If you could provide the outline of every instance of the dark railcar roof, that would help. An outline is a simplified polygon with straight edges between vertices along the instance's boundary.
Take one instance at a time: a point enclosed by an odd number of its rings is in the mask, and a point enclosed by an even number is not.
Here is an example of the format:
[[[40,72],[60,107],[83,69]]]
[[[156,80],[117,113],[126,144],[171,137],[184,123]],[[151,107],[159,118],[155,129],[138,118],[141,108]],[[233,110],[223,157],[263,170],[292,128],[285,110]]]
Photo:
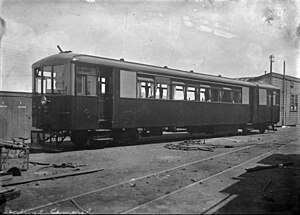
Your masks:
[[[222,83],[232,85],[244,86],[251,87],[258,86],[263,88],[274,89],[280,89],[271,85],[251,82],[243,81],[241,80],[222,77],[205,74],[174,69],[143,64],[113,59],[94,56],[82,54],[70,53],[59,53],[61,54],[52,55],[41,60],[37,62],[32,65],[33,68],[42,66],[55,65],[63,64],[69,62],[82,62],[94,64],[98,64],[106,66],[116,67],[122,69],[128,70],[145,72],[149,72],[161,75],[171,76],[175,78],[185,78],[193,80],[200,80],[209,82]]]

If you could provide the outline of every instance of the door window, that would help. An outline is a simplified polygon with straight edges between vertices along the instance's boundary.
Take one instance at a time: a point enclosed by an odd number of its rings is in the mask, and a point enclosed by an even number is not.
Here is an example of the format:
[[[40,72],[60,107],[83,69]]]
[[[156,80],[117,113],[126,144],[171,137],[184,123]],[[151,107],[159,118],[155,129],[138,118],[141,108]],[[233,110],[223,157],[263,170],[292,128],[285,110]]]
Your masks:
[[[77,66],[76,85],[76,91],[77,95],[92,96],[96,96],[97,94],[97,83],[96,68],[92,67],[82,66]]]

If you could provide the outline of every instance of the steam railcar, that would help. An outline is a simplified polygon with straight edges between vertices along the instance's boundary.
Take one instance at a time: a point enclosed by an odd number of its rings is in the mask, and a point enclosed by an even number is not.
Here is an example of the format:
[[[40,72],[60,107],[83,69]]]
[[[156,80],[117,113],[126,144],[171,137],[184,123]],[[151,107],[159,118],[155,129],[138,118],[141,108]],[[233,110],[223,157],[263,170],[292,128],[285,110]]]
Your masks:
[[[185,128],[191,133],[198,132],[215,133],[221,131],[235,132],[239,129],[258,129],[262,134],[268,126],[276,124],[279,120],[279,89],[270,85],[239,80],[167,68],[130,62],[87,55],[63,52],[43,59],[33,64],[33,102],[32,106],[33,126],[39,129],[53,137],[70,136],[73,143],[80,146],[84,145],[88,139],[93,140],[104,130],[110,131],[111,137],[119,141],[133,141],[140,135],[161,135],[164,130],[176,130],[176,128]]]

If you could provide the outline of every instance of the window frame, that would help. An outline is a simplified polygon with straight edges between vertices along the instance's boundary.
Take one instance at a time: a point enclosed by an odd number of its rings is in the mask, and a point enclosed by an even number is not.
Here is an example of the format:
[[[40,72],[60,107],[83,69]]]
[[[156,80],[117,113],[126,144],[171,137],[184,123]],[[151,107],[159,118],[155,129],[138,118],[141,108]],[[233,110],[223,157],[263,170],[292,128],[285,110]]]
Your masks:
[[[154,99],[155,97],[155,91],[156,93],[155,87],[156,89],[155,83],[155,79],[151,77],[147,76],[139,75],[137,76],[137,80],[136,84],[137,86],[136,95],[137,93],[136,97],[140,99]],[[143,88],[145,89],[145,93],[144,97],[141,97]],[[145,86],[142,85],[142,83],[145,83]],[[152,93],[149,95],[150,91]],[[148,97],[147,95],[148,93]],[[151,86],[148,86],[149,85]]]
[[[298,112],[298,95],[294,94],[291,93],[290,102],[290,111],[293,112]]]
[[[98,84],[99,86],[98,77],[98,73],[97,66],[85,64],[76,64],[75,67],[75,95],[78,96],[97,97],[98,95]],[[84,77],[84,93],[78,93],[78,84],[77,77],[80,77],[78,76]],[[87,94],[92,91],[88,91],[88,77],[92,77],[95,82],[94,88],[93,89],[93,93]],[[94,71],[81,71],[80,72],[79,67],[82,67],[90,69],[94,69]],[[81,83],[83,83],[82,81]],[[92,87],[90,88],[92,89]]]

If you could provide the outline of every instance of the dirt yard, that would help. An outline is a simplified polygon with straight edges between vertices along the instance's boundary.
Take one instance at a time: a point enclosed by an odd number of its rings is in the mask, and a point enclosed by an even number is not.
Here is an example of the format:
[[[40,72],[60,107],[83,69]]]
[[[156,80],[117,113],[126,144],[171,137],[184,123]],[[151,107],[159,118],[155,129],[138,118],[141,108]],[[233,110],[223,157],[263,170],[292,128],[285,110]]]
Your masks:
[[[282,213],[295,214],[299,212],[300,183],[300,146],[299,142],[300,127],[279,128],[276,132],[271,131],[264,134],[256,134],[193,140],[190,144],[180,150],[178,146],[182,146],[183,140],[171,142],[150,143],[137,145],[108,147],[101,149],[91,149],[77,150],[66,143],[65,150],[59,153],[36,153],[30,154],[30,161],[51,164],[46,166],[30,164],[28,171],[22,172],[22,176],[14,176],[11,185],[21,189],[21,196],[16,199],[7,202],[4,213],[155,213],[188,213],[219,214],[248,213],[259,214]],[[258,166],[267,166],[291,162],[289,166],[276,166],[255,171],[245,169]]]

